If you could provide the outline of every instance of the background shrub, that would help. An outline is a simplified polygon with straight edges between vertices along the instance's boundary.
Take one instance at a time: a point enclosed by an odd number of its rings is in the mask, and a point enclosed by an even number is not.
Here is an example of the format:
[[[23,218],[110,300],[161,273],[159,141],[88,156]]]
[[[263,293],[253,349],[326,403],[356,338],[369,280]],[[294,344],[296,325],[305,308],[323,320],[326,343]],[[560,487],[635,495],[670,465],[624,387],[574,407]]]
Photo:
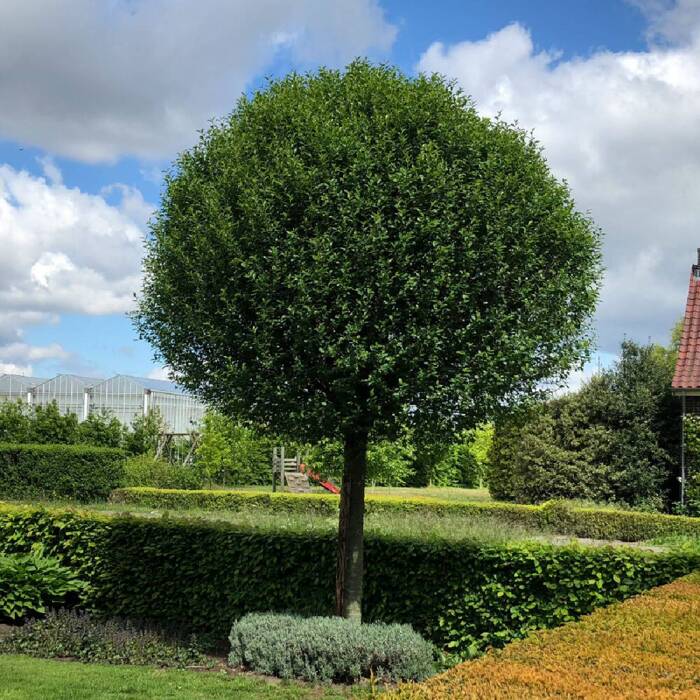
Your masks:
[[[0,641],[0,653],[22,653],[41,658],[73,658],[84,662],[118,664],[154,665],[165,667],[203,666],[210,663],[197,647],[196,640],[183,643],[152,628],[126,620],[115,619],[105,620],[96,619],[89,613],[62,609],[55,611],[49,611],[44,618],[30,620],[24,625],[15,629],[8,638]]]
[[[36,543],[44,543],[47,553],[58,557],[88,584],[83,603],[106,615],[144,619],[167,625],[179,623],[194,631],[222,641],[229,633],[231,622],[252,611],[289,612],[307,616],[328,615],[333,611],[336,532],[280,526],[255,526],[189,519],[118,517],[60,509],[47,510],[9,505],[0,506],[0,548],[7,553],[23,553]],[[510,590],[509,605],[526,618],[533,609],[540,625],[558,624],[564,615],[574,617],[685,574],[700,564],[697,551],[655,553],[631,548],[556,547],[543,544],[494,545],[411,536],[367,535],[365,547],[366,566],[363,611],[364,620],[408,624],[441,647],[460,639],[455,651],[471,648],[484,631],[500,643],[521,633],[507,617],[486,629],[463,632],[462,627],[476,604],[473,599],[459,601],[499,583]],[[461,606],[446,624],[440,622],[455,603]],[[482,604],[495,610],[495,603],[488,597]]]
[[[197,468],[192,465],[173,464],[161,458],[157,458],[151,454],[143,454],[129,457],[125,462],[124,485],[129,486],[141,486],[171,489],[199,489],[203,483],[202,475]]]
[[[90,413],[87,418],[78,424],[76,438],[76,443],[105,447],[120,448],[124,437],[125,431],[119,420],[115,417],[104,412],[102,413]]]
[[[316,681],[354,682],[363,677],[368,678],[372,675],[381,680],[391,681],[423,679],[434,670],[434,647],[408,625],[362,624],[338,617],[302,617],[267,613],[246,615],[234,624],[230,635],[231,651],[229,657],[229,664],[267,675]]]
[[[209,483],[216,482],[222,484],[253,485],[271,483],[271,453],[276,441],[215,411],[208,411],[205,415],[196,453],[197,465]],[[291,455],[295,452],[294,447],[288,447]]]
[[[18,401],[0,403],[0,443],[21,444],[80,444],[102,447],[122,448],[129,454],[135,455],[150,452],[155,453],[159,436],[164,430],[162,418],[157,410],[152,411],[146,416],[136,416],[129,428],[123,427],[119,420],[105,412],[99,413],[91,413],[84,421],[80,421],[74,413],[62,414],[54,401],[45,406],[41,405],[29,406],[25,403]]]
[[[86,501],[107,499],[111,491],[123,483],[124,473],[124,456],[121,450],[81,445],[28,445],[0,444],[0,496],[8,498],[65,498]]]
[[[83,586],[73,571],[62,565],[57,558],[43,556],[43,546],[36,543],[28,554],[0,555],[0,620],[5,619],[15,620],[23,618],[31,614],[44,613],[48,605],[62,603],[68,594],[78,592]]]
[[[622,345],[621,358],[614,368],[602,372],[592,378],[577,392],[536,407],[528,412],[506,418],[497,424],[490,456],[489,487],[495,499],[534,503],[554,498],[583,499],[597,501],[623,502],[631,505],[665,507],[676,497],[675,472],[679,454],[680,418],[678,402],[671,392],[674,352],[652,344],[643,346],[627,341]]]

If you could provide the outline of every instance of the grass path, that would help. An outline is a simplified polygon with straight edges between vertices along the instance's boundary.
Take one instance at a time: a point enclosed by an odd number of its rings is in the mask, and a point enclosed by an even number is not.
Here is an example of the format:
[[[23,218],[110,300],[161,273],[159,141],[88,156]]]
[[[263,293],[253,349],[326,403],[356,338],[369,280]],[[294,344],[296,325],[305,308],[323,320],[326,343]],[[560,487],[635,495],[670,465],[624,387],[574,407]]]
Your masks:
[[[224,673],[201,673],[184,670],[166,670],[149,667],[115,666],[39,659],[15,655],[0,655],[0,700],[34,700],[153,699],[215,700],[221,698],[240,700],[343,700],[366,697],[366,691],[334,687],[312,686],[289,682],[273,682],[247,675],[231,676]]]

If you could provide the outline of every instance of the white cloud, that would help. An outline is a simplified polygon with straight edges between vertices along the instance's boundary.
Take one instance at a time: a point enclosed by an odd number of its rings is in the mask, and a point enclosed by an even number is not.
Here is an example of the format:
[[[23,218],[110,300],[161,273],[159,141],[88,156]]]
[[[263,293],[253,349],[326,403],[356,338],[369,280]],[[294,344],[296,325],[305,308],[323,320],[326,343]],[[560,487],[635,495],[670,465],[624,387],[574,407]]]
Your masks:
[[[148,378],[152,379],[165,380],[171,381],[170,374],[170,369],[167,367],[160,367],[154,369],[148,374]]]
[[[452,45],[432,44],[420,59],[419,68],[425,72],[438,72],[457,79],[464,91],[474,97],[479,111],[503,117],[535,132],[555,173],[569,181],[579,208],[590,213],[604,232],[604,253],[607,270],[597,321],[602,349],[614,351],[624,334],[640,340],[665,340],[673,323],[682,315],[689,271],[700,236],[700,32],[700,16],[686,14],[684,22],[695,21],[681,37],[670,29],[681,21],[661,6],[654,9],[654,26],[683,43],[651,45],[643,52],[599,51],[586,58],[563,59],[554,51],[536,51],[529,31],[515,23],[479,41]],[[683,5],[697,9],[698,3],[679,3],[674,12]]]
[[[68,360],[71,355],[59,343],[53,343],[47,346],[32,346],[25,343],[15,342],[0,347],[0,360],[6,361],[20,358],[24,360],[34,361],[47,359]]]
[[[0,346],[0,374],[7,373],[30,376],[34,374],[33,362],[47,360],[55,360],[63,362],[72,358],[72,354],[67,351],[59,344],[55,343],[45,346],[34,346],[21,342],[13,342]]]
[[[647,17],[649,21],[649,28],[648,35],[652,40],[656,39],[667,40],[673,42],[682,42],[690,40],[697,35],[700,22],[700,3],[696,0],[627,0],[634,6],[638,7]]]
[[[11,363],[6,363],[0,362],[0,374],[15,374],[25,376],[33,376],[33,369],[31,365],[22,365]]]
[[[320,62],[337,65],[370,51],[386,52],[393,42],[397,30],[387,22],[376,0],[257,0],[253,3],[228,0],[119,0],[108,2],[81,0],[59,3],[51,0],[4,0],[0,5],[0,136],[41,147],[52,152],[92,162],[113,160],[126,153],[148,158],[167,157],[190,144],[210,119],[230,112],[242,91],[283,51],[302,64]]]
[[[133,295],[140,285],[143,231],[151,209],[138,191],[123,185],[114,185],[101,195],[92,195],[63,185],[60,171],[50,162],[50,180],[0,164],[0,365],[6,369],[11,366],[31,371],[31,363],[48,359],[64,361],[71,357],[60,345],[32,346],[23,341],[23,331],[27,326],[55,322],[62,313],[71,312],[95,315],[126,312],[133,307]],[[111,204],[104,198],[108,195],[117,195],[117,203]]]

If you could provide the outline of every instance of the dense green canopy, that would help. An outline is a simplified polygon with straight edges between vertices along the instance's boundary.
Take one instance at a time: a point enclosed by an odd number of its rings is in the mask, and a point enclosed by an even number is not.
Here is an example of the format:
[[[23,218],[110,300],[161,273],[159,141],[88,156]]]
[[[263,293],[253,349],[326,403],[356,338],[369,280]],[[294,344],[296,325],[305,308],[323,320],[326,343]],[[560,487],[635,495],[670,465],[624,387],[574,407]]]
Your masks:
[[[232,115],[204,132],[198,145],[181,155],[166,180],[165,194],[147,243],[144,285],[135,319],[143,337],[152,342],[182,384],[224,412],[258,422],[300,439],[338,438],[354,429],[390,437],[406,424],[434,436],[477,424],[501,406],[535,390],[543,379],[561,377],[587,355],[589,319],[596,302],[600,271],[599,234],[588,218],[576,211],[567,186],[552,176],[537,144],[521,129],[479,117],[468,98],[439,77],[407,78],[391,68],[357,61],[344,72],[325,70],[306,76],[293,74],[240,101]]]
[[[301,440],[342,439],[344,455],[336,592],[338,615],[361,618],[364,486],[369,438],[393,437],[409,426],[416,436],[445,436],[489,418],[497,408],[535,391],[543,379],[560,377],[585,357],[589,348],[588,322],[595,305],[600,271],[598,234],[588,218],[576,212],[567,187],[552,177],[537,145],[521,130],[479,117],[468,99],[439,77],[409,79],[393,69],[356,61],[344,72],[324,70],[308,77],[294,74],[241,101],[230,117],[204,133],[198,145],[180,157],[166,182],[164,198],[148,242],[143,291],[135,319],[143,337],[151,341],[184,385],[224,412]]]

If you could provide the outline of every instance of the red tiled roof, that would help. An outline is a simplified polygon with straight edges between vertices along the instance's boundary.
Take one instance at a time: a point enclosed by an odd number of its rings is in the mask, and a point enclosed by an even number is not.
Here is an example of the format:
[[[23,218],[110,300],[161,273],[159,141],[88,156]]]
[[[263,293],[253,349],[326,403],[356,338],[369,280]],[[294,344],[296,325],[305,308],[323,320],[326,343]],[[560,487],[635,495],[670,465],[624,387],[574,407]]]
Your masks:
[[[679,352],[671,387],[678,390],[700,389],[700,266],[694,265],[691,274]]]

